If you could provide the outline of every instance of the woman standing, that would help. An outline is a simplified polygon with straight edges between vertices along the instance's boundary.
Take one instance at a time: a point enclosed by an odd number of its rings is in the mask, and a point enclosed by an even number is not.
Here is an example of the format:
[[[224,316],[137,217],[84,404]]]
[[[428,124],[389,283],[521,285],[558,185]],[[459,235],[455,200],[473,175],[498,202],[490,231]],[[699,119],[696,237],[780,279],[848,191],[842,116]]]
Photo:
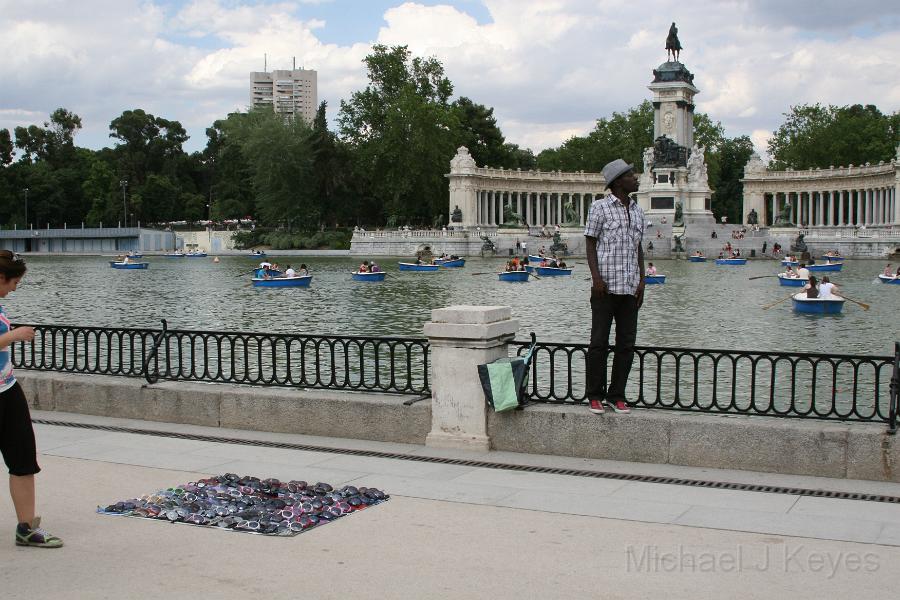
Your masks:
[[[0,450],[9,471],[9,487],[18,522],[15,537],[16,545],[49,548],[57,548],[63,546],[63,541],[40,528],[40,517],[35,516],[35,492],[34,475],[41,470],[37,463],[35,438],[27,402],[23,392],[13,375],[9,347],[16,341],[31,341],[34,337],[34,330],[30,327],[19,327],[12,329],[4,310],[0,305]],[[1,250],[0,255],[0,300],[15,290],[26,271],[25,261],[9,250]]]

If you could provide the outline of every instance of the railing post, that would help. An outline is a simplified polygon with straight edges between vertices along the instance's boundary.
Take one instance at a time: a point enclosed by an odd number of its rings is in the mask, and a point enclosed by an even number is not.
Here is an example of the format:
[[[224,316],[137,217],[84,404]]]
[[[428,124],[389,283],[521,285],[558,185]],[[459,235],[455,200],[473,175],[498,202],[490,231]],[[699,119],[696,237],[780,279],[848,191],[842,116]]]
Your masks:
[[[900,342],[895,342],[895,349],[893,370],[890,385],[889,425],[888,432],[890,435],[894,435],[897,430],[898,418],[900,418],[900,388]]]
[[[152,360],[156,366],[155,360],[158,355],[159,347],[166,335],[167,331],[167,319],[161,319],[161,323],[162,327],[158,335],[154,336],[152,345],[149,352],[146,353],[142,362],[142,367],[146,381],[151,385],[157,382],[159,378],[158,372],[158,368],[154,368],[153,372],[151,375],[150,364]],[[145,344],[141,346],[146,350]]]
[[[432,321],[425,324],[424,333],[429,339],[429,349],[432,372],[431,382],[432,396],[432,428],[426,439],[427,446],[485,451],[490,450],[490,440],[487,434],[486,404],[476,367],[509,355],[508,345],[519,328],[519,321],[511,319],[511,308],[502,306],[453,306],[446,308],[432,310]]]

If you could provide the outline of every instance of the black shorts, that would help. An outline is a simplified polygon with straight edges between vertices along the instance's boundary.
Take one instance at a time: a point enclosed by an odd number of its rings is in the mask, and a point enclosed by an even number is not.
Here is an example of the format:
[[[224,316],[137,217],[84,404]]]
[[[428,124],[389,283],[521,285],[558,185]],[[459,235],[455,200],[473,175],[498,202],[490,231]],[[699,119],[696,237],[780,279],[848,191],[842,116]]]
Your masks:
[[[35,438],[29,410],[25,396],[17,381],[12,387],[0,393],[0,451],[11,475],[21,476],[32,475],[41,471],[37,462]]]

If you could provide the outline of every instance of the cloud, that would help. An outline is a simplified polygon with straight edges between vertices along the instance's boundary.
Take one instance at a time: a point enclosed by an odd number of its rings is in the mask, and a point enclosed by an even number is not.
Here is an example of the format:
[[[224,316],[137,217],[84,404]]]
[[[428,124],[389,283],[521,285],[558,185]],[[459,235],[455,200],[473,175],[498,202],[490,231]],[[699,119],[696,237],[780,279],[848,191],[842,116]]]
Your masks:
[[[351,5],[345,0],[323,5],[295,1],[191,0],[176,5],[158,0],[98,0],[75,3],[0,1],[0,82],[0,127],[42,122],[59,105],[80,114],[85,125],[78,142],[95,148],[108,143],[108,123],[124,110],[138,107],[183,123],[193,137],[187,148],[198,149],[204,145],[204,127],[249,103],[249,72],[261,70],[265,53],[269,68],[289,68],[293,60],[318,72],[319,100],[327,100],[333,119],[341,101],[367,84],[362,61],[375,41],[389,45],[408,45],[415,55],[438,57],[458,94],[491,107],[508,141],[539,151],[591,130],[596,119],[624,111],[650,97],[651,70],[665,60],[664,41],[670,24],[668,3],[582,0],[483,0],[490,18],[478,20],[466,12],[467,2],[452,0],[439,4],[382,1],[384,22],[374,40],[361,39],[339,44],[323,42],[322,31],[341,27],[340,14]],[[698,109],[724,124],[728,136],[748,135],[764,150],[764,133],[776,129],[791,105],[819,102],[828,104],[875,103],[885,112],[900,109],[900,90],[894,65],[900,52],[900,5],[860,0],[849,15],[846,5],[828,1],[792,2],[735,0],[686,3],[679,9],[679,33],[684,49],[680,58],[696,75]]]

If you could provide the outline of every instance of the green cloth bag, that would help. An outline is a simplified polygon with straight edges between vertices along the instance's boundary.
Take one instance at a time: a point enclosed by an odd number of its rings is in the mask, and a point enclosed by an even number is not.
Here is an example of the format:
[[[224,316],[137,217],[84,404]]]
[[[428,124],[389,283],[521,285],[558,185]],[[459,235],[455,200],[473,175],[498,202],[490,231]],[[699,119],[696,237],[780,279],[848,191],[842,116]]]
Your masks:
[[[524,357],[502,358],[484,365],[478,365],[478,374],[485,394],[486,402],[497,412],[503,412],[516,409],[523,405],[524,391],[527,384],[530,364],[536,341],[532,332],[532,344]]]

